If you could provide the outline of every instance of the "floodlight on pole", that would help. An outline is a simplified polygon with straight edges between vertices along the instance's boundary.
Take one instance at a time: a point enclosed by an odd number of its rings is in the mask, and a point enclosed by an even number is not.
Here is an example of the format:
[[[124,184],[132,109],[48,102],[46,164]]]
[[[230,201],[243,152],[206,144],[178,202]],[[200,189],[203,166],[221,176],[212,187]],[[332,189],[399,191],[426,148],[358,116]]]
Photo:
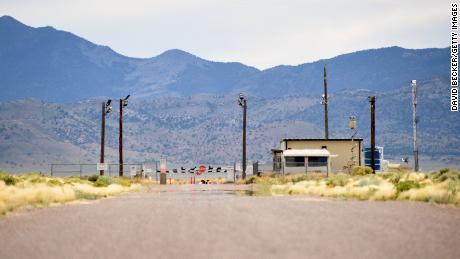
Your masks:
[[[323,72],[324,82],[323,84],[324,88],[324,93],[322,96],[322,105],[324,105],[324,138],[327,139],[328,139],[329,135],[328,118],[328,100],[327,85],[326,66],[325,64],[324,66]]]
[[[124,99],[119,99],[119,175],[120,177],[123,176],[123,108],[127,106],[128,104],[128,99],[130,96],[131,95],[127,95]]]
[[[102,109],[101,116],[102,114],[101,121],[101,143],[100,158],[100,162],[101,164],[104,163],[105,149],[105,125],[106,115],[109,114],[112,108],[110,104],[111,104],[111,99],[108,100],[101,103],[103,104],[101,105]],[[100,170],[100,175],[104,175],[104,170]]]
[[[376,97],[374,96],[369,96],[368,99],[370,103],[371,117],[370,122],[371,120],[371,134],[370,139],[371,165],[373,173],[375,174],[375,109]]]
[[[245,179],[246,177],[246,127],[247,107],[247,101],[243,93],[240,93],[239,96],[238,103],[243,109],[243,127],[242,146],[242,179]]]
[[[413,144],[414,164],[414,171],[417,172],[419,171],[419,160],[418,156],[417,135],[417,128],[418,120],[416,112],[417,106],[417,87],[416,80],[412,80],[411,84],[412,88],[412,94],[413,114],[412,118],[413,120]]]

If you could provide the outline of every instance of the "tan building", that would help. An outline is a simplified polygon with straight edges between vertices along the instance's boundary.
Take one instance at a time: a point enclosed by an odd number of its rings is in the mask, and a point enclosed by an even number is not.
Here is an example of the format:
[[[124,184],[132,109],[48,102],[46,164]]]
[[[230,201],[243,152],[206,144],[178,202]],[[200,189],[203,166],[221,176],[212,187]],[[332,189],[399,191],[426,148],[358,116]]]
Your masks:
[[[361,165],[362,157],[361,151],[362,149],[362,139],[333,139],[283,139],[281,142],[281,148],[272,150],[273,158],[273,171],[277,171],[287,173],[294,173],[320,171],[337,172],[346,170],[351,163],[354,153],[354,165]]]

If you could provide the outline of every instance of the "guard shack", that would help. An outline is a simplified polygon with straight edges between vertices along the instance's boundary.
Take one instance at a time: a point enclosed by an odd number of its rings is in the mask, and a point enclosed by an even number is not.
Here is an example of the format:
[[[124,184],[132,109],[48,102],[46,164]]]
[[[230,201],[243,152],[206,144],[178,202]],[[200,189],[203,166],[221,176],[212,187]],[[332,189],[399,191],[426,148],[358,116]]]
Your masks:
[[[283,139],[280,143],[281,149],[272,149],[273,161],[273,171],[277,172],[292,173],[321,172],[335,172],[344,171],[352,165],[358,166],[362,166],[362,139]]]

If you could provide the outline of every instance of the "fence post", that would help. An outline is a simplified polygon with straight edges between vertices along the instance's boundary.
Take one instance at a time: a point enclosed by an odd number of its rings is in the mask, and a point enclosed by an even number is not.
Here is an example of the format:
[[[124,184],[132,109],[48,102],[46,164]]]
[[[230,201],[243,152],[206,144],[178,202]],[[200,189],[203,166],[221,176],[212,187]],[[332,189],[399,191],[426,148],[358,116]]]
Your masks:
[[[82,164],[79,165],[80,173],[80,179],[82,176]]]
[[[51,176],[53,176],[53,166],[55,165],[51,164]]]

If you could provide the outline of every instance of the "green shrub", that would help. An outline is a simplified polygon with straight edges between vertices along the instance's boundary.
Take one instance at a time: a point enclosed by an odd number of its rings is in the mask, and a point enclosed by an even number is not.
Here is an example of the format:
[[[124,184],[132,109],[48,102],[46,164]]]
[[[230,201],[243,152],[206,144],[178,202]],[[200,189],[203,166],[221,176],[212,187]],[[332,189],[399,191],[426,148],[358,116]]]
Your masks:
[[[35,176],[33,177],[29,180],[31,184],[32,183],[42,183],[46,182],[46,179],[42,177],[38,176]]]
[[[400,181],[403,175],[403,173],[401,172],[398,172],[390,174],[390,176],[386,179],[390,182],[395,185],[397,185]]]
[[[374,175],[369,175],[371,176],[361,177],[360,176],[359,182],[353,186],[365,187],[363,186],[376,185],[376,186],[380,185],[381,180],[377,177]]]
[[[445,169],[441,169],[439,172],[431,174],[430,176],[434,182],[443,182],[447,180],[458,181],[460,181],[460,175],[459,173],[448,168],[443,168]]]
[[[122,186],[129,187],[131,186],[131,184],[130,180],[122,178],[115,178],[114,177],[113,182]]]
[[[350,176],[345,174],[338,174],[335,176],[333,176],[327,179],[326,184],[329,187],[342,186],[342,187],[346,185],[348,182],[350,178]]]
[[[92,175],[88,177],[88,181],[95,182],[98,180],[99,176],[100,175]]]
[[[99,187],[106,187],[112,183],[112,178],[108,176],[99,176],[97,180],[94,182],[94,186]]]
[[[53,186],[55,186],[62,185],[62,184],[59,180],[55,179],[51,179],[47,181],[47,184]]]
[[[357,166],[353,168],[352,173],[353,176],[360,176],[370,174],[372,174],[373,171],[371,167],[365,166]]]
[[[18,179],[14,176],[8,174],[2,173],[0,173],[0,180],[4,181],[6,185],[15,185],[18,181]]]
[[[421,186],[418,182],[410,181],[401,181],[396,184],[396,189],[398,193],[402,192],[415,188],[420,188]]]
[[[75,190],[76,198],[79,199],[94,200],[98,198],[98,196],[94,194],[89,193],[78,190]]]

